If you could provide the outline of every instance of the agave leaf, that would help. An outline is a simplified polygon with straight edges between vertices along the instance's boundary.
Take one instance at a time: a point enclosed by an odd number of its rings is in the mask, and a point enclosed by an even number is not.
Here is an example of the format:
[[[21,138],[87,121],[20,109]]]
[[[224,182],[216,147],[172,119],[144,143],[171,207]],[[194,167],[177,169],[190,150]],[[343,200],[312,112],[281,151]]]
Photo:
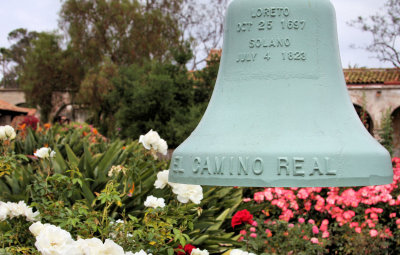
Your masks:
[[[229,215],[230,209],[227,209],[217,217],[217,223],[216,223],[208,229],[211,230],[218,230],[221,226],[224,221],[227,217]]]
[[[115,141],[103,155],[98,163],[96,167],[97,176],[95,176],[96,178],[95,183],[94,181],[93,187],[96,187],[100,185],[98,184],[103,184],[107,179],[107,173],[110,168],[114,163],[122,149],[122,143],[119,141]]]
[[[79,159],[78,158],[75,154],[71,148],[67,143],[65,146],[68,159],[69,163],[76,167],[79,163]]]
[[[54,149],[55,153],[56,151],[55,157],[53,160],[53,167],[56,173],[60,173],[60,174],[66,171],[68,167],[67,164],[62,156],[61,152],[60,151],[57,146]]]

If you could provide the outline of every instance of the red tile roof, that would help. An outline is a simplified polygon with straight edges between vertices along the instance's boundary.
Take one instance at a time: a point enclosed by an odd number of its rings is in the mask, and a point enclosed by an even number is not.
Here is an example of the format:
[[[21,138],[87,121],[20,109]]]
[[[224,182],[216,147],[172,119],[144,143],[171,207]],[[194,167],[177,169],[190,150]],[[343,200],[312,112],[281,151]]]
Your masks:
[[[361,69],[344,69],[345,78],[347,85],[364,85],[373,84],[394,85],[400,85],[400,69],[392,68],[387,69],[383,68],[375,69],[359,68]]]
[[[36,113],[36,109],[30,108],[19,107],[5,101],[1,100],[0,101],[0,110],[3,110],[16,112],[25,113],[28,115],[33,115]]]

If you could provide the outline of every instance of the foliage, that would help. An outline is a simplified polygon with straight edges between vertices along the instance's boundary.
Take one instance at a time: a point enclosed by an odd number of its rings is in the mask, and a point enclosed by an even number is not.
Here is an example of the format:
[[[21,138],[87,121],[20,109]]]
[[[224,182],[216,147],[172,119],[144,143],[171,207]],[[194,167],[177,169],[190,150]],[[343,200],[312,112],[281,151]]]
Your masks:
[[[34,247],[34,239],[30,232],[27,230],[32,223],[27,221],[20,217],[11,220],[9,219],[5,221],[0,221],[0,254],[24,254],[28,255],[35,254],[40,254]]]
[[[219,65],[219,56],[213,56],[208,62],[208,66],[201,71],[197,71],[193,73],[188,73],[185,65],[191,55],[187,47],[184,47],[174,53],[174,58],[177,64],[162,64],[150,62],[141,67],[136,65],[120,69],[119,76],[113,80],[115,90],[109,94],[108,111],[113,107],[117,109],[115,115],[117,127],[113,129],[121,130],[120,136],[124,137],[138,137],[143,131],[153,128],[157,130],[169,141],[169,145],[173,148],[177,146],[187,138],[197,125],[203,114],[207,106],[213,90],[216,81]]]
[[[107,58],[98,66],[93,68],[87,72],[85,77],[81,84],[78,96],[78,100],[80,103],[85,105],[88,110],[91,117],[88,121],[92,122],[94,125],[99,126],[105,131],[112,130],[115,120],[113,116],[118,106],[109,104],[107,99],[109,95],[115,88],[112,81],[118,74],[118,67]]]
[[[25,116],[20,124],[20,125],[24,127],[22,128],[28,127],[34,130],[36,130],[37,126],[39,122],[39,119],[34,116]]]
[[[18,80],[17,82],[18,76],[22,71],[26,63],[26,56],[29,50],[32,46],[32,42],[37,39],[39,33],[21,28],[13,30],[9,33],[8,38],[9,42],[14,42],[10,48],[0,48],[0,54],[1,66],[3,77],[1,85],[7,88],[12,88],[19,87]]]
[[[154,160],[151,154],[144,150],[142,146],[135,141],[109,141],[103,137],[93,127],[73,123],[67,126],[39,126],[36,131],[30,129],[20,130],[17,140],[12,145],[13,150],[19,153],[28,155],[29,159],[21,160],[9,175],[0,178],[0,201],[16,201],[25,200],[41,212],[41,222],[57,225],[71,233],[73,237],[90,238],[113,239],[125,249],[137,251],[141,249],[160,254],[173,253],[178,246],[190,243],[207,249],[211,252],[222,252],[234,244],[233,233],[226,232],[224,228],[229,218],[242,200],[242,189],[208,187],[203,189],[204,197],[200,205],[179,203],[170,188],[154,189],[154,182],[159,171],[166,168],[167,162]],[[56,156],[52,160],[35,158],[32,154],[35,148],[40,148],[46,144],[56,151]],[[149,194],[165,198],[166,208],[145,208],[144,201]],[[7,228],[0,233],[14,237],[27,232],[25,224],[23,228],[13,229]],[[13,243],[13,248],[33,248],[34,239],[32,235],[28,241],[18,244]],[[19,219],[10,219],[5,222],[10,226],[17,224]],[[120,171],[111,173],[110,169],[117,166]],[[8,243],[1,242],[4,248],[11,249]]]
[[[380,143],[389,151],[390,155],[393,155],[393,146],[394,148],[393,141],[393,133],[394,133],[392,117],[391,112],[392,112],[391,107],[384,112],[382,113],[382,117],[380,125],[380,129],[379,133],[380,139]]]
[[[200,71],[195,72],[194,76],[195,78],[195,99],[194,99],[196,103],[208,103],[211,97],[216,81],[219,69],[220,57],[219,55],[215,54],[211,55],[207,62],[207,66]]]
[[[71,61],[70,57],[72,53],[67,50],[63,50],[60,45],[60,39],[58,35],[47,33],[41,33],[31,42],[32,46],[26,50],[26,54],[24,62],[19,74],[19,82],[25,93],[27,100],[31,105],[39,107],[42,121],[47,122],[50,118],[50,114],[54,105],[53,98],[53,92],[63,90],[73,89],[76,85],[75,77],[80,73],[79,66],[71,65]]]
[[[313,234],[311,224],[289,224],[284,221],[270,221],[266,215],[261,214],[255,222],[258,224],[253,223],[255,227],[248,227],[240,233],[242,233],[241,242],[245,245],[243,250],[251,250],[258,254],[297,254],[301,255],[312,254],[321,254],[323,253],[328,242],[328,240],[320,238],[322,240],[317,242],[318,245],[313,244],[310,240],[317,235]]]
[[[61,24],[68,33],[71,40],[71,46],[75,51],[79,53],[79,57],[85,67],[94,67],[101,63],[103,57],[108,56],[113,63],[120,65],[128,65],[150,59],[155,59],[160,61],[164,60],[170,56],[170,49],[177,47],[180,32],[178,29],[176,21],[170,14],[176,11],[181,1],[147,1],[147,3],[142,3],[136,0],[132,1],[124,0],[109,1],[105,0],[94,1],[78,0],[64,0],[60,14]]]
[[[371,33],[373,37],[373,42],[365,48],[374,54],[377,59],[383,62],[389,62],[399,69],[400,65],[400,55],[399,55],[397,38],[399,34],[400,26],[400,0],[387,0],[384,5],[386,14],[378,13],[367,18],[359,16],[357,20],[352,21],[350,25],[357,27],[366,32]]]
[[[177,132],[176,129],[182,130],[186,127],[185,124],[190,121],[190,107],[193,103],[193,81],[188,78],[188,74],[185,65],[187,58],[179,61],[182,61],[176,65],[170,64],[160,64],[156,62],[150,62],[142,67],[135,65],[120,69],[120,76],[114,82],[115,90],[110,93],[108,104],[114,106],[116,113],[115,115],[117,126],[121,131],[121,137],[138,137],[145,130],[156,129],[164,137],[169,141],[170,146],[174,147],[181,143],[192,130]],[[188,57],[188,53],[181,53]]]
[[[244,199],[245,203],[237,209],[248,209],[254,216],[257,228],[251,229],[251,225],[247,224],[235,227],[235,231],[246,230],[246,232],[240,232],[242,241],[242,247],[258,253],[270,253],[285,254],[292,252],[299,254],[312,250],[321,254],[399,254],[398,242],[400,233],[400,221],[398,213],[400,204],[400,192],[398,186],[400,178],[400,158],[393,159],[394,167],[394,182],[389,185],[346,188],[267,188],[256,191],[252,197]],[[282,242],[287,244],[282,246]]]

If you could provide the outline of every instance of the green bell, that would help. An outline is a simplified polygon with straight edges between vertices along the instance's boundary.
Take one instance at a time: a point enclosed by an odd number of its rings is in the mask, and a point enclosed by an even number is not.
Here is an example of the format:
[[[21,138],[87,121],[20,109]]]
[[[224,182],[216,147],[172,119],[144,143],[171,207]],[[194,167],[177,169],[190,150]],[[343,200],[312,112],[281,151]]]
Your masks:
[[[223,186],[286,187],[322,187],[379,185],[393,183],[393,173],[390,155],[366,130],[355,111],[347,91],[339,55],[334,8],[329,0],[234,0],[229,6],[226,17],[223,50],[218,77],[210,103],[200,123],[187,140],[174,151],[171,161],[169,181],[177,183]]]

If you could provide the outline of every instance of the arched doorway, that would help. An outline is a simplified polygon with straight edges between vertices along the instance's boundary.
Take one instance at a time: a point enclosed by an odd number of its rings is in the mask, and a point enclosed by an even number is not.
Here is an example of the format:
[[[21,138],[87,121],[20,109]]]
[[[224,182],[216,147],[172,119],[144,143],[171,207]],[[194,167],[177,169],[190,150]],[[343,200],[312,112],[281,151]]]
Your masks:
[[[354,107],[360,119],[363,123],[365,127],[372,136],[374,136],[373,131],[374,127],[373,125],[373,121],[369,113],[360,106],[355,104],[354,103]]]
[[[393,111],[391,115],[392,117],[393,136],[393,156],[396,157],[400,157],[400,106]]]

